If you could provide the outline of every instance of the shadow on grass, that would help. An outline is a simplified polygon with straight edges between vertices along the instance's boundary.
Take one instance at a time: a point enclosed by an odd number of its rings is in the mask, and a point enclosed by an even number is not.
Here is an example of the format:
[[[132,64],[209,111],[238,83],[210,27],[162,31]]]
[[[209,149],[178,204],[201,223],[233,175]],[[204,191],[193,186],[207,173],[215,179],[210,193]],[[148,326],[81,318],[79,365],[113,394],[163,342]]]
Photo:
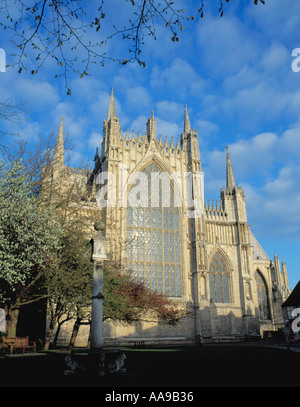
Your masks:
[[[1,386],[6,387],[10,386],[15,387],[23,386],[38,387],[78,386],[109,387],[218,387],[227,386],[236,387],[240,386],[263,387],[270,386],[274,387],[287,386],[300,387],[299,373],[300,359],[300,353],[279,349],[256,346],[211,346],[192,346],[168,348],[137,349],[121,348],[126,354],[126,373],[99,377],[92,377],[85,374],[64,375],[66,353],[58,352],[52,352],[37,354],[12,356],[0,358]]]

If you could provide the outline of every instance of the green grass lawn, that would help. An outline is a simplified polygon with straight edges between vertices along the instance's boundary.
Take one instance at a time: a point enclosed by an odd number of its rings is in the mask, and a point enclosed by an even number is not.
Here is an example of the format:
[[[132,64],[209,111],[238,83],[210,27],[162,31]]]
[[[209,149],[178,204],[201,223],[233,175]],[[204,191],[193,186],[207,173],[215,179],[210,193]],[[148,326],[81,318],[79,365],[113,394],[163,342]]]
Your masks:
[[[300,353],[292,352],[287,350],[270,348],[258,346],[208,346],[192,346],[180,347],[139,349],[121,348],[126,354],[126,373],[101,377],[90,377],[86,375],[64,375],[65,364],[64,359],[66,354],[55,352],[9,356],[0,358],[1,386],[52,386],[84,386],[117,387],[194,387],[245,386],[300,386]]]

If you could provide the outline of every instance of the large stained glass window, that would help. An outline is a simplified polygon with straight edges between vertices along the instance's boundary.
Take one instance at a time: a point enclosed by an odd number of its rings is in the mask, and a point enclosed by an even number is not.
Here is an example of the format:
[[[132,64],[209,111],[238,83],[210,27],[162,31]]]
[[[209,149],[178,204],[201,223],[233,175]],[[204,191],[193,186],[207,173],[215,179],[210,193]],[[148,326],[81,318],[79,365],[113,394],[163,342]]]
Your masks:
[[[209,272],[210,299],[211,303],[230,303],[230,290],[229,277],[229,273],[225,265],[224,260],[219,253],[216,253],[213,258],[210,265]]]
[[[144,204],[134,205],[128,201],[127,212],[127,273],[136,281],[143,281],[148,288],[171,297],[178,297],[182,295],[181,261],[180,246],[179,219],[179,210],[174,203],[174,188],[169,178],[167,180],[162,175],[166,176],[153,162],[141,172],[146,176],[137,182],[143,182],[139,187],[138,198]],[[141,194],[144,196],[142,200]]]
[[[256,270],[255,276],[257,288],[258,303],[259,317],[262,320],[269,320],[270,318],[270,311],[268,298],[267,293],[267,287],[265,283],[264,279],[261,274],[257,271]]]

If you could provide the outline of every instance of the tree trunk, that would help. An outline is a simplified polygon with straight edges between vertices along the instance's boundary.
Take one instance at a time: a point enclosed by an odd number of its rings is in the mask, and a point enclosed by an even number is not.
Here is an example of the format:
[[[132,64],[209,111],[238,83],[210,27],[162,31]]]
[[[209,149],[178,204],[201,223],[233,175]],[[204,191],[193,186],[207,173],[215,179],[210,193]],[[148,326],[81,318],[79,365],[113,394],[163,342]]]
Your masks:
[[[51,319],[49,328],[47,332],[45,341],[44,350],[49,350],[50,345],[52,336],[54,331],[55,326],[58,318],[56,314],[51,318]]]
[[[19,313],[19,307],[14,308],[10,307],[8,307],[5,309],[6,313],[6,322],[7,332],[7,336],[11,337],[12,336],[16,336],[17,325],[18,321]]]
[[[73,328],[69,344],[67,348],[68,350],[72,350],[74,348],[76,339],[78,334],[82,319],[82,318],[78,316],[73,326]]]
[[[61,324],[62,326],[63,322],[62,323],[58,322],[58,324],[55,334],[53,342],[53,348],[56,348],[57,346],[58,337],[60,332]]]

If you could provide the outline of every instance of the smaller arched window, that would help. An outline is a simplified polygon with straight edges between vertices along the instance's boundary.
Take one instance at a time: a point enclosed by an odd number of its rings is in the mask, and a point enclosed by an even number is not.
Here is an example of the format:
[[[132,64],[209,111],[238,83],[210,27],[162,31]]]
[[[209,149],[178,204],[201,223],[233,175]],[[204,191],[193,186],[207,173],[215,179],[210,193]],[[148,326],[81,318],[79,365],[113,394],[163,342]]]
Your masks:
[[[209,273],[210,298],[211,303],[231,303],[230,294],[230,289],[229,272],[225,264],[224,260],[219,253],[216,253],[213,258],[210,264]]]
[[[258,303],[259,317],[262,320],[269,320],[270,318],[270,310],[267,292],[267,287],[265,281],[263,277],[259,271],[256,271],[255,275],[257,290]]]

